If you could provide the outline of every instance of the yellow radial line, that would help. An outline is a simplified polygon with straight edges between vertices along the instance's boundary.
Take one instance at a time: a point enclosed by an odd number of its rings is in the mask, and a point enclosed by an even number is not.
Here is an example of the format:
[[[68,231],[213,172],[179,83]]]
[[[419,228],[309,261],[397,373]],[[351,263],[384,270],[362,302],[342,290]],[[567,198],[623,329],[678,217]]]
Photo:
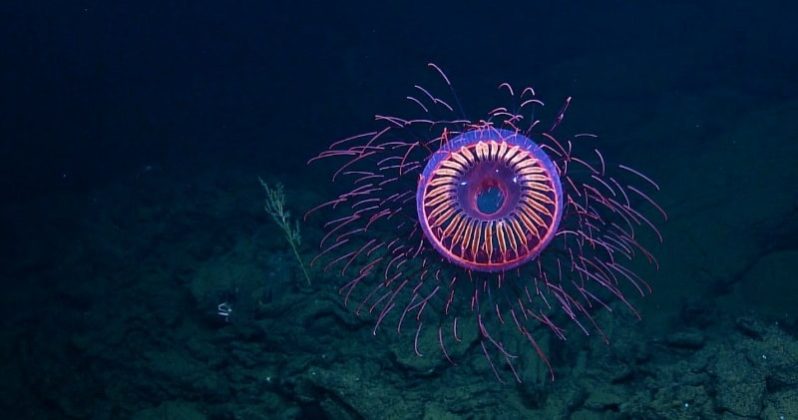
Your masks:
[[[539,225],[545,227],[549,225],[543,220],[543,216],[549,216],[542,213],[538,207],[539,204],[529,200],[521,200],[521,210],[526,211],[527,215],[532,220]]]
[[[426,198],[429,199],[434,197],[440,194],[450,192],[456,189],[454,184],[449,183],[431,188],[428,188],[425,194]]]
[[[468,163],[469,164],[470,164],[474,163],[475,159],[474,155],[472,153],[467,147],[463,146],[459,151],[460,155],[466,159]]]
[[[465,169],[463,165],[457,161],[453,159],[449,159],[442,162],[441,163],[441,167],[444,167],[452,169],[458,172],[459,173],[463,171]]]
[[[471,245],[471,236],[474,229],[474,220],[468,217],[465,224],[465,230],[462,237],[461,242],[462,253],[461,257],[465,255],[465,251],[469,249]]]
[[[514,165],[514,170],[518,171],[529,168],[539,168],[539,161],[530,155],[528,155],[527,158],[522,160]]]
[[[461,225],[461,230],[458,235],[457,242],[453,242],[452,245],[458,245],[460,248],[460,256],[465,258],[466,252],[468,248],[469,242],[468,238],[469,238],[471,227],[471,220],[469,216],[464,216]]]
[[[503,141],[499,144],[499,147],[498,154],[496,158],[501,161],[503,161],[508,148],[507,142]]]
[[[529,206],[535,214],[543,220],[541,216],[545,216],[553,220],[553,215],[549,209],[539,203],[532,201],[525,201],[523,205]],[[543,226],[547,226],[549,225],[544,223]]]
[[[476,260],[478,254],[481,237],[482,229],[482,221],[474,221],[473,237],[471,239],[471,244],[472,260]]]
[[[506,258],[507,245],[505,235],[503,228],[504,223],[501,220],[494,224],[496,232],[497,243],[500,251],[502,260],[505,260]]]
[[[511,216],[510,220],[510,224],[513,230],[518,237],[522,245],[526,247],[528,242],[525,234],[518,220],[515,216]]]
[[[519,177],[523,180],[531,182],[545,182],[549,181],[549,177],[547,175],[539,174],[526,174]]]
[[[482,141],[478,141],[474,148],[476,155],[479,160],[484,160],[486,159],[486,155],[488,152],[488,145],[484,142]]]
[[[509,148],[509,149],[502,159],[506,162],[507,162],[511,159],[517,154],[520,149],[520,147],[516,145]]]
[[[553,195],[549,194],[544,194],[540,192],[530,188],[525,188],[527,189],[522,189],[521,193],[522,197],[526,198],[531,201],[544,205],[544,204],[551,205],[555,204],[554,200]]]
[[[443,204],[434,209],[428,216],[428,220],[430,227],[436,227],[442,225],[451,215],[455,211],[453,207],[447,204]]]
[[[455,210],[453,209],[447,209],[444,213],[430,223],[430,228],[440,228],[446,224],[450,220],[452,215]],[[439,233],[436,233],[436,236],[439,236]]]
[[[438,221],[438,216],[444,213],[452,207],[448,204],[445,204],[430,208],[427,214],[427,222],[430,227],[434,227],[436,222]]]
[[[459,164],[464,168],[468,167],[471,163],[459,152],[455,152],[450,155],[450,157],[449,161],[458,163]]]
[[[506,219],[502,225],[502,228],[505,232],[505,237],[513,252],[517,257],[518,251],[516,238],[512,226],[512,222]]]
[[[499,147],[499,143],[495,142],[496,141],[492,141],[489,143],[490,147],[490,159],[492,160],[496,160],[498,156]]]
[[[526,167],[516,169],[516,173],[519,175],[529,175],[545,173],[545,170],[539,166],[535,165],[530,166]]]
[[[548,204],[552,205],[555,204],[552,197],[530,189],[526,189],[522,191],[522,195],[532,198],[534,202],[535,201],[539,203]]]
[[[426,206],[431,207],[435,207],[439,204],[449,201],[454,201],[455,195],[451,192],[446,192],[448,193],[438,195],[437,197],[429,197],[428,195],[424,201]]]
[[[446,184],[454,185],[455,181],[456,178],[450,177],[435,176],[431,179],[429,183],[429,187],[433,187],[441,185],[448,185]]]
[[[525,151],[521,151],[513,157],[511,159],[507,160],[507,164],[512,167],[513,167],[519,162],[526,159],[529,159],[530,157],[529,153]]]
[[[538,214],[546,216],[553,219],[553,215],[551,211],[541,203],[537,201],[531,200],[527,201],[525,201],[525,204],[531,206]]]
[[[455,245],[461,245],[461,250],[460,255],[462,256],[464,253],[462,244],[464,239],[463,240],[464,234],[464,230],[467,229],[467,217],[463,217],[458,227],[453,236],[451,244],[451,249],[454,249]]]
[[[529,189],[538,191],[547,192],[552,192],[553,190],[546,182],[546,184],[538,182],[528,182],[523,186]]]
[[[452,169],[441,167],[440,167],[433,173],[437,176],[450,176],[455,177],[460,175],[460,172]]]
[[[488,256],[488,261],[492,261],[493,247],[493,229],[494,221],[488,221],[485,229],[484,230],[485,235],[484,242],[485,249]]]
[[[539,239],[542,238],[538,229],[532,221],[526,214],[526,213],[522,211],[517,211],[516,216],[524,226],[530,234]]]
[[[451,222],[447,225],[442,234],[440,239],[442,240],[447,237],[453,234],[456,229],[458,224],[462,219],[462,215],[459,213],[453,217]],[[453,239],[454,241],[454,236]]]
[[[516,173],[520,176],[544,176],[548,178],[548,173],[547,175],[546,170],[537,165],[533,165],[525,168],[516,169]]]
[[[520,207],[522,211],[526,213],[529,217],[541,227],[547,228],[548,225],[541,216],[541,215],[535,207],[530,204],[533,204],[527,201],[523,201]]]

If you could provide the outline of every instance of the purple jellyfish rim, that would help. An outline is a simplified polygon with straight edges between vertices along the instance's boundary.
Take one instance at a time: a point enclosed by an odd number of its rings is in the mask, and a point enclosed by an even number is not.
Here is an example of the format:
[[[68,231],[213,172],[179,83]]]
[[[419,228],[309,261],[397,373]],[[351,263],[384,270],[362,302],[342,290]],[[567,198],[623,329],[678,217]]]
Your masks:
[[[503,272],[520,266],[535,259],[547,246],[557,233],[563,210],[563,191],[557,167],[541,147],[531,139],[517,132],[491,127],[478,127],[460,134],[446,143],[430,157],[420,177],[416,194],[416,207],[419,221],[425,236],[440,255],[452,263],[471,270],[486,272]],[[456,254],[451,247],[445,244],[441,236],[430,223],[430,215],[425,197],[436,172],[462,148],[472,148],[480,143],[491,144],[491,142],[501,146],[502,151],[518,149],[514,156],[519,156],[524,152],[540,167],[540,173],[546,176],[550,187],[551,211],[546,231],[535,238],[523,238],[536,240],[532,246],[527,246],[523,253],[519,251],[509,252],[512,258],[506,259],[507,255],[498,256],[504,260],[494,261],[490,256],[483,262],[477,255],[485,250],[472,253],[471,258]],[[493,211],[483,212],[472,189],[468,192],[458,191],[453,198],[452,206],[465,217],[476,220],[481,229],[484,223],[500,223],[512,215],[526,198],[521,196],[518,171],[502,159],[505,154],[501,157],[490,159],[487,163],[494,163],[495,175],[484,173],[483,162],[476,163],[467,169],[467,173],[455,178],[458,183],[457,189],[467,188],[472,181],[484,183],[476,189],[483,193],[486,186],[498,188],[500,202],[495,205]],[[506,247],[500,248],[500,252],[508,252],[510,248]],[[484,184],[486,175],[491,182]],[[507,228],[507,232],[512,232],[513,228]]]

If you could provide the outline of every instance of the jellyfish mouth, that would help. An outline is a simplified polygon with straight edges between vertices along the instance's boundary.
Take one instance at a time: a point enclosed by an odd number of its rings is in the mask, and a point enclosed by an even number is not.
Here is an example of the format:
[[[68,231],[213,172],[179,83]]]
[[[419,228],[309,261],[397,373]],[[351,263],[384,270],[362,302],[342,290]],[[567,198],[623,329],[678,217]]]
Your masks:
[[[517,267],[536,258],[548,244],[557,230],[562,212],[562,189],[557,170],[550,158],[529,138],[509,131],[490,128],[483,128],[465,132],[449,142],[433,155],[422,174],[417,193],[417,207],[419,220],[426,237],[444,258],[466,268],[479,271],[502,271]]]
[[[509,216],[513,209],[517,207],[521,198],[521,187],[518,176],[517,171],[505,162],[492,161],[476,162],[462,169],[456,182],[456,190],[457,200],[459,204],[458,208],[472,218],[484,221],[499,220]]]
[[[507,194],[505,189],[498,179],[490,178],[482,181],[474,195],[474,202],[473,207],[483,215],[488,216],[499,212],[504,208],[505,200]]]

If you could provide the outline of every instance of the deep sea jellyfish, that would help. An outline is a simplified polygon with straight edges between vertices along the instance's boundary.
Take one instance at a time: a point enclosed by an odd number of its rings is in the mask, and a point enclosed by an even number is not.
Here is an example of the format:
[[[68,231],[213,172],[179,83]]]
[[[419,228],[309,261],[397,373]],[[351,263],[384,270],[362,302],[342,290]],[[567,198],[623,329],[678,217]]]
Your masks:
[[[518,91],[506,82],[498,86],[507,96],[507,105],[494,108],[482,119],[466,119],[448,77],[436,64],[430,64],[451,98],[441,98],[420,85],[407,100],[420,111],[417,118],[376,115],[377,129],[337,141],[313,159],[340,159],[331,180],[345,185],[344,192],[309,211],[307,215],[322,210],[329,214],[319,252],[310,265],[322,265],[325,271],[336,270],[345,280],[339,291],[357,315],[368,313],[374,318],[373,334],[390,318],[397,331],[410,330],[415,353],[422,356],[422,347],[434,341],[441,357],[456,365],[452,346],[477,347],[500,382],[509,374],[520,383],[523,376],[517,368],[528,348],[546,365],[553,380],[554,374],[542,337],[566,340],[568,320],[586,335],[596,332],[607,339],[594,317],[597,309],[611,310],[611,301],[619,302],[640,317],[626,296],[631,292],[643,296],[652,290],[629,266],[639,255],[656,266],[656,259],[641,243],[641,234],[663,239],[650,215],[659,212],[664,220],[667,215],[649,194],[660,188],[651,178],[628,166],[610,164],[595,146],[595,135],[579,134],[559,139],[553,136],[572,100],[568,97],[551,123],[544,126],[535,116],[544,105],[530,86]]]

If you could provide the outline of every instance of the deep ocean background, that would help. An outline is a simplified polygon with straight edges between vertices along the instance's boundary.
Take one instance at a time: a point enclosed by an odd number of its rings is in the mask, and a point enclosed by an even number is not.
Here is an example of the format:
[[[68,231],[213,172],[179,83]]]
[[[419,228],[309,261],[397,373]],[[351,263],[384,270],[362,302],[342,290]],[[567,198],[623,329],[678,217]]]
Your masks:
[[[646,1],[387,2],[227,1],[102,2],[98,1],[5,2],[0,7],[0,308],[0,408],[4,418],[236,418],[798,418],[798,46],[797,5],[786,1]],[[285,185],[289,209],[296,215],[331,197],[327,182],[332,166],[305,164],[334,140],[371,129],[374,113],[401,114],[413,85],[435,79],[426,66],[431,61],[445,68],[468,114],[479,115],[496,106],[496,86],[503,81],[531,85],[552,105],[574,96],[563,129],[599,134],[605,154],[641,169],[661,182],[657,198],[672,216],[663,228],[665,244],[654,247],[662,269],[647,274],[655,293],[636,302],[644,320],[614,319],[610,346],[577,335],[553,357],[558,379],[503,386],[475,362],[454,366],[413,356],[412,339],[387,331],[372,337],[370,319],[356,319],[336,295],[341,279],[321,275],[307,288],[280,232],[263,210],[263,191],[256,178]],[[303,257],[313,256],[320,223],[304,224]],[[218,303],[231,302],[234,312],[227,321],[216,312]]]

